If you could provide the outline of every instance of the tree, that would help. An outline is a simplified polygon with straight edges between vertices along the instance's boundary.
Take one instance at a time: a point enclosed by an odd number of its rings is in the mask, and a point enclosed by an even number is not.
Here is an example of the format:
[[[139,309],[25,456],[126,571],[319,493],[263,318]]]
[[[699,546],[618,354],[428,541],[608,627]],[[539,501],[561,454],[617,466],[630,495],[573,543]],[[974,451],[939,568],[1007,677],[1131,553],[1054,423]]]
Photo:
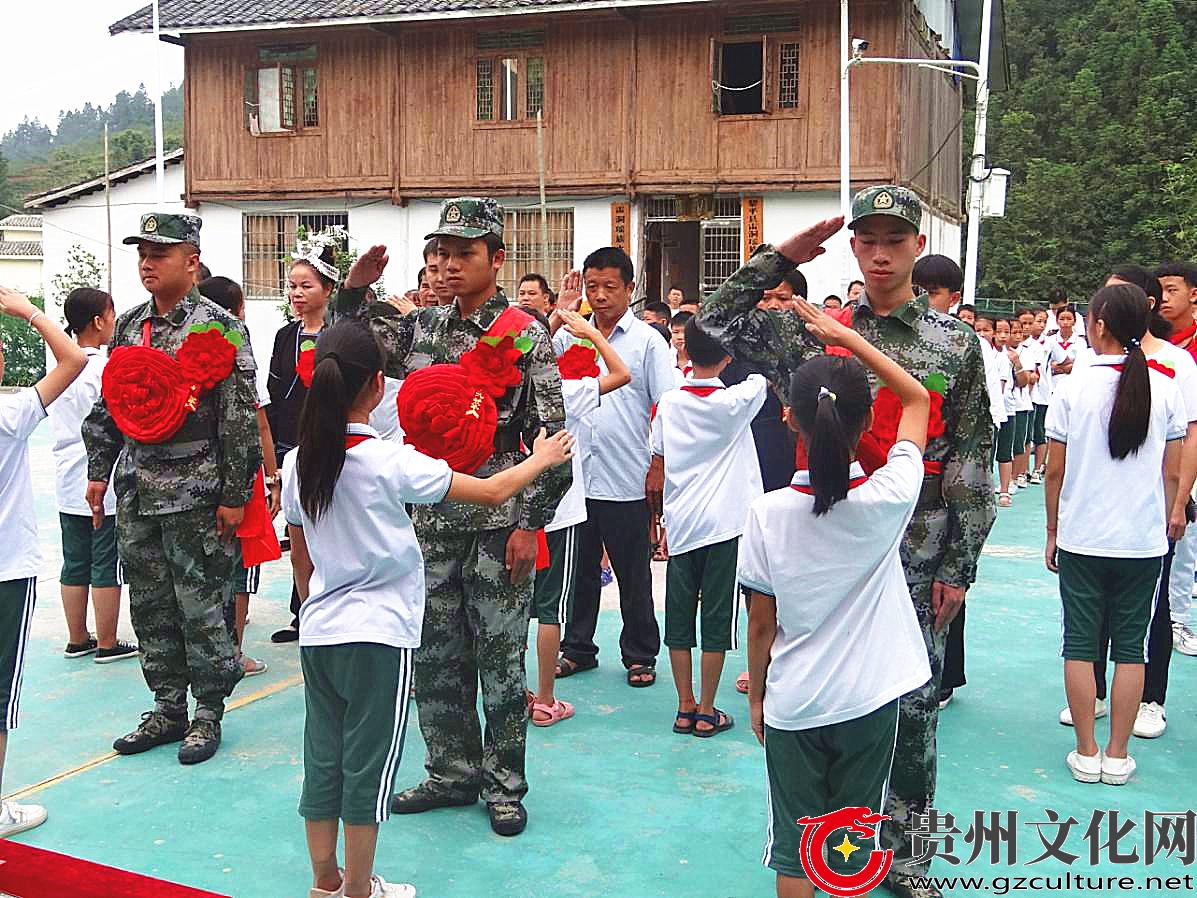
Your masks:
[[[100,288],[104,270],[94,255],[87,251],[81,245],[75,244],[68,250],[66,270],[54,276],[51,280],[54,301],[60,306],[64,303],[67,296],[73,289],[80,287]]]
[[[0,344],[4,352],[4,386],[28,386],[37,382],[45,373],[45,350],[43,341],[38,334],[22,320],[4,314],[0,319]],[[39,308],[44,308],[44,302],[41,296],[29,296],[30,300]]]

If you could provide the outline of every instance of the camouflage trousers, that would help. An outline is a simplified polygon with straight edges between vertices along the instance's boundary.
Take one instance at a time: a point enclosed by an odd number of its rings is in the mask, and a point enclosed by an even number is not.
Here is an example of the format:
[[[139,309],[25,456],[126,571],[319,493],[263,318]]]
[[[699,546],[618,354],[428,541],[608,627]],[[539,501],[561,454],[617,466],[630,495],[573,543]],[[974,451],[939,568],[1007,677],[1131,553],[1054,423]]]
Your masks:
[[[139,514],[123,502],[118,511],[117,528],[119,549],[130,594],[131,619],[141,651],[141,668],[147,684],[154,694],[157,709],[172,716],[186,716],[188,686],[197,701],[196,717],[222,718],[224,702],[244,674],[223,614],[233,574],[234,546],[216,538],[214,508],[150,516]]]
[[[524,655],[532,591],[532,578],[515,587],[504,565],[507,542],[514,528],[449,533],[422,528],[419,534],[425,562],[426,600],[421,646],[415,652],[414,679],[420,728],[427,746],[426,767],[432,787],[458,795],[479,793],[486,802],[517,800],[526,795],[525,756],[527,721]],[[482,685],[485,734],[481,734],[477,706],[478,684]]]
[[[943,508],[915,512],[901,548],[904,571],[927,650],[932,679],[900,699],[897,738],[884,813],[892,818],[884,823],[881,833],[882,848],[895,851],[891,875],[928,876],[930,861],[914,863],[916,856],[910,831],[915,822],[914,815],[925,815],[934,804],[937,770],[936,730],[939,710],[938,697],[948,628],[936,633],[931,605],[932,584],[948,541],[948,514]]]

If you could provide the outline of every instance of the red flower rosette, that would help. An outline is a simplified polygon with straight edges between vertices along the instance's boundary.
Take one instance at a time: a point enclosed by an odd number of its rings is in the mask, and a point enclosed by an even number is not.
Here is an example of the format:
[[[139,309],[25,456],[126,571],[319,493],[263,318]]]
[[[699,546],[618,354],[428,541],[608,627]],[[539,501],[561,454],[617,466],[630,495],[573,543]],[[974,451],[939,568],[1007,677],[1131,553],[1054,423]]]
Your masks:
[[[310,388],[314,373],[316,345],[314,341],[306,340],[301,345],[295,371],[297,376],[306,388]]]
[[[190,396],[187,379],[180,362],[160,350],[141,346],[122,346],[113,350],[102,375],[102,394],[117,427],[125,436],[138,442],[153,444],[164,442],[174,436],[189,413],[188,401]]]
[[[407,442],[425,455],[445,460],[455,472],[470,474],[481,467],[494,453],[494,439],[497,427],[497,407],[484,385],[473,380],[463,364],[437,364],[415,371],[404,380],[397,397],[398,417]]]
[[[872,427],[862,435],[857,448],[857,459],[869,475],[887,462],[889,452],[897,441],[897,432],[902,413],[902,405],[896,393],[887,386],[881,386],[873,403],[874,422]],[[945,428],[942,410],[946,380],[942,374],[935,373],[924,380],[924,386],[928,388],[930,399],[930,410],[926,442],[943,435]]]
[[[227,332],[221,324],[214,322],[193,327],[176,353],[176,358],[188,383],[195,386],[198,397],[206,394],[231,374],[240,342],[239,335]]]
[[[574,343],[556,360],[562,380],[575,380],[590,377],[599,377],[600,369],[597,363],[597,350],[588,343]]]
[[[525,351],[516,346],[516,339],[509,334],[500,339],[484,337],[470,350],[461,356],[458,363],[470,380],[493,399],[500,399],[508,390],[521,382],[522,374],[516,364]]]

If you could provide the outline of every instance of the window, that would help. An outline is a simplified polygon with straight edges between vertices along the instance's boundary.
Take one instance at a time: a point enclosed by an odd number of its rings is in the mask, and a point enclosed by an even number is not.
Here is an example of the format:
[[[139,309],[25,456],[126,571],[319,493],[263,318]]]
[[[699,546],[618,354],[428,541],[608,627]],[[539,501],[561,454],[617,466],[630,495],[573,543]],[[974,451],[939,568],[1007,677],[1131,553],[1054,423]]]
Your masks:
[[[542,245],[540,209],[509,211],[506,216],[505,227],[506,261],[499,274],[499,283],[511,300],[515,298],[520,276],[529,273],[543,274],[555,291],[562,278],[572,268],[574,255],[574,209],[548,209],[547,214],[547,244]]]
[[[742,263],[741,214],[741,204],[739,198],[734,196],[717,196],[714,200],[714,217],[701,223],[701,276],[700,291],[705,296],[710,294],[739,269]]]
[[[295,251],[299,233],[313,234],[334,226],[348,227],[348,215],[344,212],[324,213],[293,213],[273,215],[243,214],[243,289],[247,300],[265,299],[276,300],[285,295],[288,261]]]
[[[318,80],[315,45],[285,45],[258,48],[257,62],[245,71],[244,120],[246,129],[255,135],[292,132],[319,127]]]
[[[480,56],[475,60],[476,116],[478,121],[511,122],[533,120],[544,110],[545,94],[545,60],[543,54],[544,30],[533,29],[525,31],[483,32],[475,37]]]
[[[794,16],[750,15],[729,17],[725,21],[725,39],[712,42],[712,106],[717,115],[756,115],[780,111],[794,112],[800,108],[798,18]]]

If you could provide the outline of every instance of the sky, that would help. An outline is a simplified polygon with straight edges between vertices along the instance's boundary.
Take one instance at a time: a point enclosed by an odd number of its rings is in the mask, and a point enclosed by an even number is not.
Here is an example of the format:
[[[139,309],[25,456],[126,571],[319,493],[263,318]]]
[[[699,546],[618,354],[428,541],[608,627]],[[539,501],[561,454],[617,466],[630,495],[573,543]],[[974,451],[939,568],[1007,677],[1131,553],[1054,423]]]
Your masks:
[[[125,34],[110,37],[107,26],[148,4],[137,0],[4,0],[5,30],[3,76],[0,80],[0,134],[9,131],[28,115],[55,129],[60,111],[82,107],[87,102],[106,107],[120,90],[135,91],[141,82],[153,93],[154,65],[154,41],[151,35]],[[166,43],[161,44],[162,88],[181,83],[183,74],[183,49]]]

